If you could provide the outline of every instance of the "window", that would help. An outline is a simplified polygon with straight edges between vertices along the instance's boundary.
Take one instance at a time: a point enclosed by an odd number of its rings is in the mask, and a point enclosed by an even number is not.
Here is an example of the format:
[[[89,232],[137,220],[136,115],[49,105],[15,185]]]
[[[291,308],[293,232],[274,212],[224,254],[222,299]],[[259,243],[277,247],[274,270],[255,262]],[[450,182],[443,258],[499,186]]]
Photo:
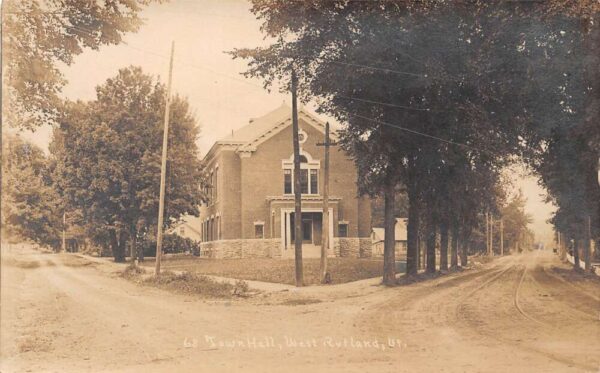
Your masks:
[[[218,233],[217,238],[218,240],[222,239],[222,235],[221,222],[221,218],[219,215],[218,220]]]
[[[301,169],[300,172],[300,179],[301,193],[304,194],[308,194],[309,192],[309,183],[308,170],[306,169]]]
[[[214,204],[216,198],[215,197],[216,192],[215,177],[214,171],[212,171],[211,174],[211,200]]]
[[[297,182],[300,187],[301,194],[306,194],[319,195],[319,175],[320,164],[318,160],[315,160],[307,153],[299,155],[300,165],[299,176],[300,180],[295,180],[294,156],[292,155],[287,159],[282,160],[282,167],[284,175],[284,194],[293,194],[295,191],[295,186]]]
[[[219,169],[220,168],[216,167],[214,173],[214,184],[213,182],[214,198],[216,200],[218,200],[218,173]]]
[[[318,170],[316,169],[311,169],[310,172],[310,193],[313,194],[318,194]]]
[[[255,238],[260,239],[264,238],[264,223],[255,223]]]
[[[292,170],[290,169],[285,169],[284,172],[284,194],[291,194],[293,189],[292,188]]]
[[[185,236],[185,227],[183,226],[181,226],[179,230],[179,234],[183,236],[184,234]]]
[[[338,226],[338,232],[339,230],[338,236],[341,237],[348,237],[348,224],[346,223],[340,223]]]

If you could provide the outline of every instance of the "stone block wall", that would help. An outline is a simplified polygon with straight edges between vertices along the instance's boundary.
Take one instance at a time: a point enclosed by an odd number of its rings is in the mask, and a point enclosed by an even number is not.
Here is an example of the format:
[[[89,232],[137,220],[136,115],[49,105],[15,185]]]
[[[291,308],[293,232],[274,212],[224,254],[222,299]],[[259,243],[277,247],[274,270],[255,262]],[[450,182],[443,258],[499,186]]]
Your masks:
[[[280,250],[280,239],[238,239],[236,240],[222,240],[206,242],[201,243],[200,257],[207,258],[221,259],[242,258],[267,258],[278,257],[281,255]]]
[[[334,246],[334,253],[336,257],[351,257],[358,258],[371,257],[372,245],[371,238],[360,238],[356,237],[348,238],[349,237],[344,238],[336,237],[333,242]]]

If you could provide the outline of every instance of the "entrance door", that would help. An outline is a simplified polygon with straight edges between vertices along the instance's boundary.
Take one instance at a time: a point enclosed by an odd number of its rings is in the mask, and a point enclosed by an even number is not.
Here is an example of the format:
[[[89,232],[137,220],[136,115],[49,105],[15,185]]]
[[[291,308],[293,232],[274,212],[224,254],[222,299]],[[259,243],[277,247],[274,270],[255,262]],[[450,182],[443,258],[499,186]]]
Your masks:
[[[313,244],[314,240],[314,213],[302,213],[302,238],[303,244]],[[290,213],[290,229],[291,243],[295,242],[295,231],[294,224],[295,218],[294,213]]]
[[[302,216],[302,229],[303,243],[308,244],[312,244],[313,242],[313,221],[312,216],[306,217]]]

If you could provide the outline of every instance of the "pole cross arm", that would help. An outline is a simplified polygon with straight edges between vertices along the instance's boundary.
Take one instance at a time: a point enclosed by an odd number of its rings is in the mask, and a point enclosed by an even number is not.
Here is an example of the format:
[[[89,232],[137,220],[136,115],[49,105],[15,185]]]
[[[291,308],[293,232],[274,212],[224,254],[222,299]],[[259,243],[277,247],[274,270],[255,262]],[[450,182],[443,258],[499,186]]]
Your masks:
[[[316,146],[334,146],[338,145],[338,143],[333,141],[328,141],[330,142],[321,143],[317,143]]]

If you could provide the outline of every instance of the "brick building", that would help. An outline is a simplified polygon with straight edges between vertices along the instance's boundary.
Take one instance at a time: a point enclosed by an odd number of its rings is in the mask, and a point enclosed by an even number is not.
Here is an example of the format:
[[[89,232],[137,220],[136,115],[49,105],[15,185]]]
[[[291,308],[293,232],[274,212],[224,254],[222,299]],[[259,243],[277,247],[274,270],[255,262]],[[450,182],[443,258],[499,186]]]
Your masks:
[[[207,191],[210,201],[201,207],[200,215],[202,240],[201,256],[218,258],[249,257],[294,257],[294,243],[293,147],[292,140],[291,107],[283,105],[262,117],[250,120],[248,124],[213,145],[204,159],[211,186]],[[357,174],[353,161],[335,146],[330,152],[330,174],[329,221],[330,243],[329,254],[337,256],[370,256],[371,244],[371,217],[370,202],[368,198],[358,197],[356,184]],[[315,145],[324,140],[324,123],[303,109],[299,109],[299,118],[301,161],[303,257],[315,257],[320,255],[322,227],[322,211],[323,167],[321,160],[324,149]]]

